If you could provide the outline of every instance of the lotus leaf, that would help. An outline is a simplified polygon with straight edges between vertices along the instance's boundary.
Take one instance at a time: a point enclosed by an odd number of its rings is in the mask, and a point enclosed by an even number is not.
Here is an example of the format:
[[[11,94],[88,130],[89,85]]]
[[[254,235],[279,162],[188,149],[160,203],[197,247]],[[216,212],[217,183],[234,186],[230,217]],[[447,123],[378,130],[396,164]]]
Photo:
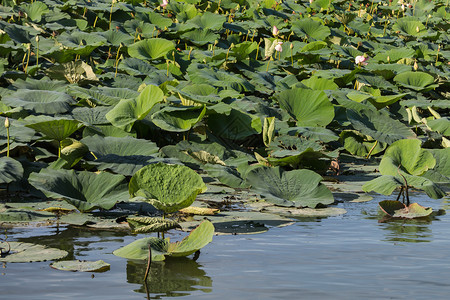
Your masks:
[[[110,265],[102,260],[93,261],[79,260],[72,260],[68,261],[62,261],[51,263],[50,266],[52,268],[64,271],[70,271],[74,272],[78,271],[83,272],[104,272],[110,269]]]
[[[394,81],[405,87],[412,89],[416,91],[428,90],[438,86],[437,85],[433,85],[434,81],[434,77],[424,72],[404,72],[394,77]]]
[[[89,149],[97,158],[111,154],[122,156],[126,156],[139,155],[148,156],[155,155],[159,149],[156,144],[150,141],[142,139],[138,139],[131,137],[110,137],[112,136],[104,137],[94,135],[82,139],[81,142],[89,147]]]
[[[383,212],[394,218],[401,218],[410,219],[424,217],[429,216],[433,211],[431,207],[426,208],[416,203],[412,203],[407,207],[402,203],[398,201],[387,200],[379,202],[379,205]]]
[[[169,219],[154,217],[127,217],[127,221],[134,233],[162,232],[167,231],[171,229],[180,228],[180,225],[176,221]]]
[[[10,182],[19,180],[22,178],[24,170],[21,163],[18,161],[12,158],[8,157],[0,157],[0,183],[10,183]]]
[[[170,213],[175,212],[180,209],[191,205],[194,201],[198,194],[206,191],[206,186],[200,176],[188,167],[177,165],[170,165],[162,163],[158,163],[145,166],[137,172],[131,179],[129,185],[129,192],[131,196],[142,196],[152,205],[166,213]]]
[[[115,126],[120,128],[128,132],[130,132],[133,125],[137,120],[141,120],[146,117],[155,104],[162,101],[164,96],[162,91],[159,87],[152,85],[148,85],[141,93],[136,99],[121,100],[111,111],[106,114],[106,118]]]
[[[41,245],[28,243],[16,242],[9,242],[10,246],[10,253],[5,256],[0,257],[0,262],[18,263],[31,262],[35,262],[52,260],[61,259],[67,256],[69,252],[55,248],[51,248]]]
[[[247,175],[246,180],[251,185],[254,190],[264,196],[266,201],[282,206],[309,207],[314,208],[320,204],[324,205],[333,203],[334,199],[332,193],[327,187],[320,183],[322,179],[320,175],[310,170],[301,169],[290,171],[285,171],[279,167],[261,167],[250,171]]]
[[[292,28],[293,32],[299,36],[311,38],[317,40],[323,40],[327,38],[331,33],[330,29],[319,22],[309,18],[304,18],[306,19],[301,19],[297,21],[292,22]]]
[[[343,142],[345,149],[353,155],[362,156],[373,155],[381,152],[387,147],[386,143],[380,143],[369,136],[363,135],[357,131],[347,130],[342,131],[340,136]]]
[[[421,141],[416,139],[404,139],[395,142],[388,147],[380,163],[379,169],[382,175],[389,175],[396,176],[401,172],[406,174],[419,176],[426,172],[428,169],[432,169],[435,165],[436,161],[431,153],[421,148]]]
[[[427,149],[426,151],[430,152],[436,160],[436,164],[434,168],[430,169],[423,174],[423,176],[437,183],[442,184],[450,184],[450,148],[446,148],[444,149]]]
[[[65,139],[71,135],[80,128],[84,126],[80,121],[75,120],[71,119],[59,118],[53,118],[37,117],[35,118],[28,118],[27,120],[28,124],[26,126],[35,130],[42,133],[45,138],[52,139],[60,142]]]
[[[152,261],[161,261],[165,259],[165,256],[187,256],[197,251],[205,246],[212,241],[212,239],[214,232],[214,227],[210,221],[204,221],[186,237],[182,241],[174,243],[170,243],[168,239],[161,239],[154,237],[145,238],[134,241],[128,245],[114,251],[112,254],[129,259],[147,259],[150,246],[152,250]]]
[[[297,122],[298,126],[326,126],[334,119],[334,108],[326,95],[323,91],[318,91],[299,88],[294,88],[296,89],[287,90],[280,93],[277,98],[281,107],[289,113]]]
[[[235,109],[231,109],[228,114],[214,114],[209,116],[208,121],[208,125],[211,130],[216,134],[222,137],[234,140],[241,140],[252,135],[261,133],[262,129],[262,124],[260,118],[254,115]]]
[[[148,39],[137,42],[132,45],[128,46],[128,52],[131,57],[136,58],[143,60],[153,60],[161,58],[165,56],[170,51],[175,49],[175,46],[173,42],[165,39],[159,38],[151,38],[153,39]]]
[[[181,132],[189,130],[202,119],[206,111],[206,106],[198,107],[194,106],[192,107],[166,107],[152,115],[152,120],[156,126],[160,127],[164,130],[175,132]]]
[[[38,113],[48,114],[63,113],[69,111],[70,105],[75,103],[71,96],[64,93],[54,91],[38,90],[19,90],[10,96],[2,98],[2,102],[10,106],[15,107],[22,107],[28,110]]]
[[[433,120],[427,121],[427,123],[426,125],[432,129],[434,131],[441,133],[441,134],[446,136],[450,136],[450,118],[448,117],[443,117],[445,118],[441,118]]]
[[[390,144],[398,140],[415,137],[415,135],[412,130],[399,121],[390,117],[385,111],[375,111],[364,108],[358,112],[354,110],[347,110],[347,116],[353,127],[365,135],[370,136],[381,142]]]
[[[96,208],[110,209],[119,201],[128,200],[126,188],[125,177],[121,175],[115,175],[104,172],[97,174],[88,171],[76,172],[73,170],[61,170],[43,169],[38,173],[31,173],[29,179],[30,184],[42,192],[48,197],[59,199],[63,199],[74,206],[81,211],[90,211]]]

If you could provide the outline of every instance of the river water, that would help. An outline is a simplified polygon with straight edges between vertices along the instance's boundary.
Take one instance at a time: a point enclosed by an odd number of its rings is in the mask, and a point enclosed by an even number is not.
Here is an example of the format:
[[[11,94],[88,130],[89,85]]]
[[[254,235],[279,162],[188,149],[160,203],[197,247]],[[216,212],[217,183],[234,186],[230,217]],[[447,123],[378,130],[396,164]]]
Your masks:
[[[9,240],[38,243],[66,250],[70,253],[69,259],[92,260],[101,259],[111,264],[111,269],[103,273],[87,273],[59,271],[49,267],[49,262],[4,264],[0,272],[0,299],[164,299],[175,297],[179,299],[448,299],[450,292],[450,215],[437,216],[433,220],[377,222],[377,204],[381,197],[377,197],[372,201],[361,203],[341,203],[337,206],[348,210],[346,215],[321,219],[302,219],[290,226],[271,229],[264,234],[215,236],[212,243],[202,249],[200,257],[195,262],[191,257],[179,259],[169,259],[165,262],[152,264],[150,278],[146,288],[142,283],[146,265],[146,261],[131,261],[112,255],[114,250],[144,236],[130,236],[110,231],[90,231],[85,229],[66,227],[15,228],[7,230]],[[412,199],[425,206],[447,210],[450,206],[445,199],[437,200],[417,196]],[[170,238],[181,239],[182,233],[175,232]]]

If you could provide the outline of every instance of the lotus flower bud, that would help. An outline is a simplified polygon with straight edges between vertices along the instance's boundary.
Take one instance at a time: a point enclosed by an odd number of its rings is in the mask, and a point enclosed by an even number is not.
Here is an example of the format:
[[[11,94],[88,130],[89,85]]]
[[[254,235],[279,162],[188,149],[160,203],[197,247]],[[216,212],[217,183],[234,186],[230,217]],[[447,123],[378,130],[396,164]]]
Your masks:
[[[292,42],[290,45],[290,46],[291,51],[294,47]]]
[[[163,0],[161,5],[160,6],[164,8],[168,5],[168,0]]]
[[[414,61],[414,66],[413,67],[416,72],[418,69],[418,67],[417,60]]]
[[[420,30],[418,26],[416,26],[416,32],[420,32]]]
[[[277,36],[279,32],[278,28],[275,26],[273,26],[272,33],[274,36]]]
[[[39,37],[40,36],[36,35],[35,40],[37,42],[39,42]]]
[[[366,65],[368,64],[364,61],[368,60],[368,57],[364,56],[356,56],[355,61],[356,64],[361,65]]]
[[[405,6],[406,5],[402,4],[401,9],[403,11],[405,11]]]
[[[387,62],[390,63],[390,58],[391,57],[387,56]]]
[[[9,128],[10,126],[10,122],[8,117],[6,117],[5,122],[4,124],[5,128]]]
[[[278,52],[282,52],[283,48],[282,50],[282,46],[283,42],[277,42],[279,43],[275,46],[275,50]]]
[[[309,3],[312,4],[313,2],[313,0],[309,0]]]

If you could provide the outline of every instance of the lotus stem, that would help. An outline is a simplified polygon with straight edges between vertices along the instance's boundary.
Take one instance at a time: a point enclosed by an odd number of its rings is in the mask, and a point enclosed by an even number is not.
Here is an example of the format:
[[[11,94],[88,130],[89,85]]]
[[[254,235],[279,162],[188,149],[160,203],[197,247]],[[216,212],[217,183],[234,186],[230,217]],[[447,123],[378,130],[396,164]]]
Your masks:
[[[270,59],[268,61],[266,71],[267,73],[269,69],[270,62],[272,59],[272,57],[270,57]]]
[[[248,30],[245,40],[246,41],[248,41],[249,33],[250,35],[250,30]]]
[[[27,44],[28,52],[27,60],[24,72],[27,73],[27,69],[28,67],[31,54],[31,44],[29,44],[31,43]]]
[[[122,45],[122,44],[121,42],[118,48],[116,56],[115,63],[116,71],[117,69],[119,57],[119,55]],[[116,72],[117,74],[117,71]]]
[[[112,17],[113,9],[115,1],[116,0],[112,0],[111,9],[110,9],[109,24],[109,29],[111,29]]]
[[[147,280],[150,269],[152,260],[152,253],[150,243],[148,246],[149,253],[147,266],[146,271],[144,277],[144,284]]]
[[[293,51],[292,46],[290,50],[291,52],[291,65],[294,66],[293,55]]]
[[[254,29],[253,34],[251,40],[252,43],[254,40],[255,35],[257,31],[255,30]]]
[[[37,34],[36,39],[37,44],[36,51],[36,66],[40,65],[39,64],[39,37]]]
[[[166,76],[169,77],[169,60],[166,60],[167,71]]]
[[[7,133],[7,157],[10,157],[10,136],[9,125],[6,129]]]
[[[436,60],[435,64],[437,64],[439,56],[440,48],[441,45],[438,45],[437,55],[436,56]]]
[[[258,44],[257,51],[256,53],[255,60],[258,60],[259,48],[262,41],[261,39]]]
[[[403,193],[404,189],[404,186],[402,185],[399,193],[397,197],[396,201],[399,201],[400,197]]]
[[[193,51],[193,47],[190,47],[190,50],[188,56],[188,60],[190,60],[191,52]]]
[[[366,155],[366,159],[370,158],[371,154],[377,145],[378,144],[378,140],[376,140],[374,144],[370,150],[367,156]]]
[[[62,157],[61,156],[62,145],[62,141],[59,141],[58,150],[58,158]]]
[[[98,21],[98,16],[96,16],[93,26],[94,29],[96,27],[97,19]]]

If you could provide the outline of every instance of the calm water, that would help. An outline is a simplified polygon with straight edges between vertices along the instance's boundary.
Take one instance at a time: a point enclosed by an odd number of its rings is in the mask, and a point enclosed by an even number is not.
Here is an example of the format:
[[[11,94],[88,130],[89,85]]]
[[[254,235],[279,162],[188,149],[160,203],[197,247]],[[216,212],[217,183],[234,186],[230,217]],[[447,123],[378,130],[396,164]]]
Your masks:
[[[204,248],[196,263],[190,258],[168,260],[163,263],[153,263],[151,277],[147,290],[151,299],[158,299],[175,297],[185,299],[448,299],[450,292],[450,214],[439,216],[430,221],[378,223],[376,218],[378,198],[367,203],[342,203],[337,205],[348,210],[347,215],[322,219],[300,220],[292,226],[281,228],[271,228],[266,234],[250,235],[216,236],[211,244]],[[9,240],[40,243],[64,249],[71,253],[70,259],[93,260],[102,259],[112,265],[110,271],[103,273],[77,273],[54,270],[49,267],[49,262],[21,264],[5,264],[0,271],[0,299],[147,299],[147,293],[142,281],[146,266],[145,262],[131,261],[111,255],[112,251],[135,240],[136,236],[124,236],[120,233],[59,227],[55,228],[8,229]],[[437,209],[450,209],[449,200],[433,200],[425,198],[414,200]],[[177,233],[171,238],[180,238],[181,234]]]

